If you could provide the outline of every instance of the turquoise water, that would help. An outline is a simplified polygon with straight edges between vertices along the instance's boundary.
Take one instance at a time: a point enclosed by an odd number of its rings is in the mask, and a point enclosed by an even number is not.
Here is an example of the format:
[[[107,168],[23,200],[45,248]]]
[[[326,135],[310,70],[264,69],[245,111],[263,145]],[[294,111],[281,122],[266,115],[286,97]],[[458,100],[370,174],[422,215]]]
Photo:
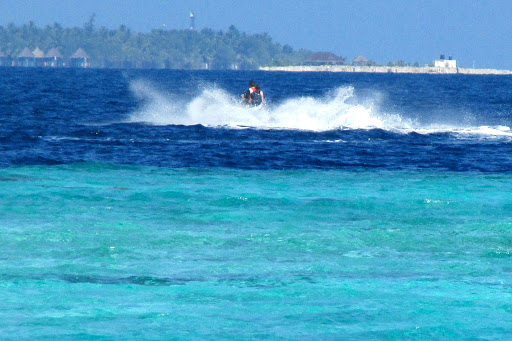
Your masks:
[[[512,175],[429,171],[343,170],[243,170],[219,168],[198,169],[128,166],[100,163],[84,163],[67,165],[0,168],[0,312],[1,339],[64,338],[103,339],[428,339],[512,339]]]

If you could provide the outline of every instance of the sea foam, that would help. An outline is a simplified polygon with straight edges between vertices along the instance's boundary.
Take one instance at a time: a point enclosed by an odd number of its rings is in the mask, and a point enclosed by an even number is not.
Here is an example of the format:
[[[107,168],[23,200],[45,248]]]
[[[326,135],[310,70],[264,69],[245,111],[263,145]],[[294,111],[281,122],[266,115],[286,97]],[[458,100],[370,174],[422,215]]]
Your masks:
[[[440,123],[424,125],[402,114],[384,112],[380,109],[379,98],[358,98],[352,85],[335,88],[320,98],[306,96],[289,98],[277,103],[271,103],[258,108],[250,108],[240,105],[240,97],[214,85],[204,86],[197,91],[197,96],[187,99],[172,93],[166,93],[149,82],[139,80],[130,82],[131,89],[140,102],[140,107],[129,115],[128,122],[140,122],[153,125],[201,125],[209,127],[271,129],[286,129],[315,131],[319,132],[342,129],[380,129],[400,133],[409,133],[413,132],[421,134],[444,133],[453,133],[463,138],[467,136],[487,136],[512,137],[512,130],[506,126],[469,126]]]
[[[248,127],[260,129],[291,129],[317,131],[325,131],[339,129],[390,129],[398,127],[410,127],[403,124],[402,119],[399,115],[380,115],[374,103],[370,102],[366,103],[358,102],[354,94],[354,88],[349,86],[335,89],[322,98],[306,97],[289,98],[279,103],[271,103],[265,106],[257,108],[249,108],[241,105],[239,97],[215,86],[209,86],[199,91],[197,96],[190,100],[185,100],[172,94],[165,94],[148,82],[138,81],[131,83],[131,89],[141,102],[141,107],[129,116],[129,122],[142,122],[154,125],[202,125],[210,127],[220,127],[241,128]]]

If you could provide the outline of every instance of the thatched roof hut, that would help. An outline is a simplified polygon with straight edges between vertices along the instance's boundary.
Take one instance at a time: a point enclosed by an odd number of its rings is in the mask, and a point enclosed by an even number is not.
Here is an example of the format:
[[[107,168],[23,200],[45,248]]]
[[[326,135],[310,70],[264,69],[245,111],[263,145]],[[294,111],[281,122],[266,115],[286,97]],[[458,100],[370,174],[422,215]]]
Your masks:
[[[57,48],[52,48],[51,50],[47,52],[46,57],[46,66],[55,67],[60,67],[64,66],[64,63],[63,56]]]
[[[27,47],[16,57],[15,61],[15,65],[17,66],[28,67],[35,66],[35,59],[33,54],[31,50]]]
[[[345,59],[338,56],[330,52],[316,52],[318,53],[314,53],[307,59],[307,63],[313,65],[323,65],[327,64],[332,65],[337,65],[344,64],[345,60]]]
[[[45,53],[38,47],[36,47],[36,48],[32,53],[35,58],[43,58],[45,57]]]
[[[63,56],[57,48],[52,48],[51,50],[47,52],[46,56],[47,58],[58,59],[62,59],[63,57]]]
[[[89,59],[89,57],[85,51],[81,48],[78,48],[76,52],[69,58],[72,59]]]
[[[368,60],[365,56],[361,55],[357,56],[352,62],[353,65],[358,65],[363,66],[368,65],[369,62],[370,64],[370,60]]]
[[[89,61],[89,57],[85,51],[81,48],[79,48],[70,58],[70,65],[73,67],[77,67],[86,68],[90,66]]]
[[[18,55],[18,58],[34,58],[34,56],[31,50],[27,47]]]

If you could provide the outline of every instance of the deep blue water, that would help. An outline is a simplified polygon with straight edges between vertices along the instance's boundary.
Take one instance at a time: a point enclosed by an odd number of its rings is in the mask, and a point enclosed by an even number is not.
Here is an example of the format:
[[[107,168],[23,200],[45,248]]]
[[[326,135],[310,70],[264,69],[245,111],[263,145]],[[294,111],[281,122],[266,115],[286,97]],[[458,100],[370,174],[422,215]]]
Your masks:
[[[4,69],[0,69],[0,313],[0,339],[133,339],[348,340],[445,339],[508,340],[512,335],[512,76],[495,76],[232,72],[145,70]],[[252,78],[261,84],[269,103],[259,109],[240,107],[238,98]]]
[[[511,131],[494,130],[512,127],[512,96],[509,90],[512,83],[512,78],[499,76],[479,76],[307,73],[144,71],[1,69],[0,135],[1,166],[64,164],[82,162],[108,162],[169,167],[221,167],[251,169],[296,169],[307,168],[330,169],[371,168],[398,170],[423,170],[505,172],[512,170]],[[240,122],[233,122],[227,114],[235,107],[225,99],[236,99],[245,88],[248,79],[255,79],[262,83],[269,99],[268,117],[278,118],[279,123],[269,127],[267,118],[253,118],[249,112]],[[378,118],[378,124],[349,112],[363,105],[363,114]],[[301,120],[310,119],[319,125],[308,132],[308,123],[300,124]],[[199,108],[187,109],[194,100],[202,100],[206,103]],[[336,98],[336,89],[350,89],[349,94]],[[142,95],[132,84],[144,82]],[[144,115],[137,116],[137,111],[148,102]],[[248,127],[244,129],[232,129],[238,126]],[[211,88],[222,91],[221,96]]]

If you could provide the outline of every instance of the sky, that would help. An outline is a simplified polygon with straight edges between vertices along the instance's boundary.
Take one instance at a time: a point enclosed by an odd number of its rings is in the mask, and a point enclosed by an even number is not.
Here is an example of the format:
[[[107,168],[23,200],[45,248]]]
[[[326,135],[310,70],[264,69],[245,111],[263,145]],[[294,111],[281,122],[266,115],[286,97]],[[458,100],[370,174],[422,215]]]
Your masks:
[[[512,0],[313,0],[145,0],[0,0],[0,25],[5,26],[10,23],[20,25],[33,21],[39,28],[57,22],[65,27],[80,26],[87,22],[92,14],[96,14],[96,25],[114,29],[123,24],[137,32],[147,32],[153,29],[185,29],[189,27],[189,14],[194,11],[196,29],[209,28],[226,31],[231,24],[246,33],[268,33],[277,43],[290,45],[295,49],[303,48],[314,51],[327,51],[351,60],[361,54],[380,64],[401,60],[422,65],[430,63],[442,54],[454,57],[462,67],[512,69]]]

